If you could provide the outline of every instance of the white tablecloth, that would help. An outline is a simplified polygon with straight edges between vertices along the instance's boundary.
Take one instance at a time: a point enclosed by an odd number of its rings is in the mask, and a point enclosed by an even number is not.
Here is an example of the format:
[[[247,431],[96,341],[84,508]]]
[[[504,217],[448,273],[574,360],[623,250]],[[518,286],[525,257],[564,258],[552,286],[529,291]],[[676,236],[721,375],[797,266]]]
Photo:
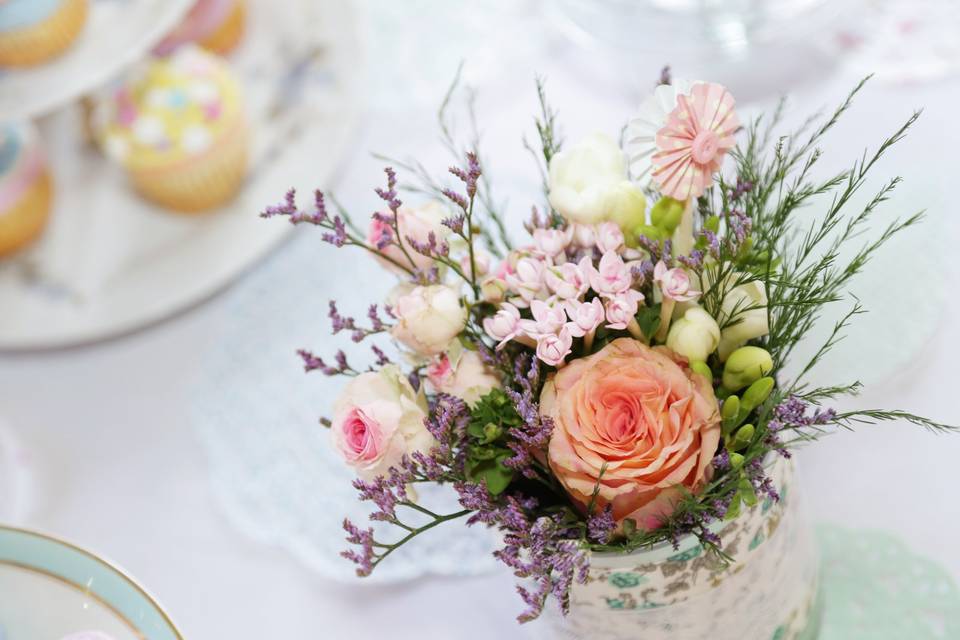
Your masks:
[[[426,579],[391,587],[327,583],[301,567],[284,552],[245,540],[223,517],[211,494],[205,458],[189,418],[188,399],[205,351],[227,321],[222,298],[216,298],[178,318],[136,334],[91,347],[47,353],[0,357],[0,411],[31,455],[34,500],[24,524],[54,532],[102,553],[125,567],[159,597],[188,638],[446,638],[523,637],[512,617],[521,608],[506,572],[470,579]],[[934,436],[899,422],[840,434],[800,454],[802,481],[814,519],[896,531],[916,550],[935,557],[960,577],[960,548],[955,544],[960,518],[957,496],[960,436]],[[482,89],[479,116],[489,126],[486,149],[501,195],[511,193],[512,215],[525,217],[536,178],[518,139],[535,107],[531,79],[536,71],[549,74],[552,100],[560,110],[568,140],[598,128],[615,135],[645,87],[652,83],[659,60],[586,75],[591,53],[580,50],[566,51],[539,41],[536,46],[519,44],[510,52],[480,51],[487,65],[474,74]],[[910,88],[879,83],[870,89],[824,150],[845,160],[874,145],[915,107],[928,108],[916,131],[880,170],[905,174],[909,186],[892,210],[931,207],[933,221],[902,250],[903,270],[926,260],[923,248],[942,246],[948,215],[956,215],[947,191],[957,186],[947,162],[960,140],[955,101],[960,92],[957,79],[942,79]],[[872,308],[874,319],[896,326],[876,349],[896,355],[900,344],[913,345],[903,364],[856,399],[856,406],[903,407],[960,424],[956,390],[960,326],[950,319],[960,308],[956,298],[917,322],[914,309],[899,303],[902,290],[890,290],[885,303]],[[368,123],[345,165],[337,196],[363,210],[377,206],[369,188],[380,183],[379,163],[365,154],[370,148],[401,155],[416,151],[441,172],[448,163],[437,146],[429,105],[439,99],[439,81],[406,95],[401,80],[391,79],[386,86],[399,97],[392,103],[382,85],[374,88]],[[842,73],[797,88],[798,112],[837,101],[853,79]],[[431,63],[442,77],[451,76],[460,58],[475,53],[469,37],[460,50],[449,33]],[[371,78],[395,72],[400,79],[416,76],[415,70],[394,68],[406,62],[384,59],[375,47]],[[304,327],[304,345],[326,345],[323,319]],[[868,378],[874,362],[868,353],[851,353],[847,365]],[[924,333],[919,345],[909,337],[915,328]],[[331,251],[318,251],[319,260],[333,260]],[[349,272],[339,261],[335,277]],[[930,284],[913,282],[914,294]]]

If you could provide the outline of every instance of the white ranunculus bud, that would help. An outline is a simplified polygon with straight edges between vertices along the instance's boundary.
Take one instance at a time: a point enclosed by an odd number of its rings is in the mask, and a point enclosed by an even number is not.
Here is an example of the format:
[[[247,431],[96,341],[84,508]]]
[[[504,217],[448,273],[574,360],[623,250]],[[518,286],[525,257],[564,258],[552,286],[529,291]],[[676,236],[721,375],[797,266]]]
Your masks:
[[[699,361],[706,361],[710,354],[714,352],[719,344],[721,333],[716,320],[700,306],[692,306],[685,311],[684,315],[673,322],[670,328],[667,338],[667,347],[692,362]]]
[[[568,222],[592,225],[606,220],[631,221],[642,217],[645,209],[645,200],[641,191],[627,179],[626,166],[624,154],[613,140],[602,134],[592,134],[577,144],[554,155],[549,165],[549,202]]]
[[[467,310],[461,306],[458,292],[454,288],[443,285],[432,285],[430,286],[419,286],[397,299],[393,309],[397,322],[391,332],[394,338],[418,354],[428,356],[440,353],[464,329],[467,318]]]
[[[726,293],[721,305],[720,320],[726,326],[722,332],[718,351],[721,361],[725,361],[734,350],[743,345],[749,340],[767,335],[769,331],[767,308],[768,301],[764,283],[758,279],[734,288]]]

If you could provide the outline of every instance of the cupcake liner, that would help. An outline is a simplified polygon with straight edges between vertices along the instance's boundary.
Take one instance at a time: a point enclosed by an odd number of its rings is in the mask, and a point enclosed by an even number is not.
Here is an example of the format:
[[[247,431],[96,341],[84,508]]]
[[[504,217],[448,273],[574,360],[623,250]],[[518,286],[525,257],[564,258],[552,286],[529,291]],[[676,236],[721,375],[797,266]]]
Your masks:
[[[232,51],[239,43],[245,31],[246,11],[244,0],[237,0],[222,24],[217,27],[215,31],[200,40],[198,44],[208,50],[224,56]]]
[[[55,57],[67,49],[79,34],[86,20],[88,7],[87,0],[64,0],[56,11],[46,19],[30,27],[0,33],[0,66],[28,66],[41,63]]]
[[[237,193],[246,175],[248,160],[248,133],[242,123],[239,131],[229,129],[214,146],[203,155],[165,167],[153,167],[149,169],[131,169],[130,176],[135,188],[146,198],[166,207],[182,213],[196,213],[213,209],[227,203]]]
[[[0,212],[0,256],[10,255],[29,244],[40,235],[44,228],[50,213],[53,195],[52,179],[48,171],[44,170],[41,174],[12,207]]]

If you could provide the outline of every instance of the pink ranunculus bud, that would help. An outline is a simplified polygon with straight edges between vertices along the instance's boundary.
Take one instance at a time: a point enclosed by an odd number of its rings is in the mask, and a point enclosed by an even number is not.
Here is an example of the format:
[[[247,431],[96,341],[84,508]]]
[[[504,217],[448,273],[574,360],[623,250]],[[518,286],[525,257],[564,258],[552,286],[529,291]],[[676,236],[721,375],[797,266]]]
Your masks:
[[[540,300],[533,300],[530,305],[530,310],[534,320],[520,320],[520,326],[524,333],[537,339],[544,335],[557,333],[566,322],[567,318],[563,307],[560,302],[551,303]]]
[[[536,354],[539,359],[550,366],[560,367],[564,362],[566,356],[570,354],[572,345],[573,338],[568,328],[565,326],[560,329],[558,333],[545,335],[538,337],[537,342]]]
[[[637,313],[639,302],[644,299],[643,293],[633,290],[627,290],[627,291],[606,300],[605,308],[606,312],[607,328],[621,330],[626,329]]]
[[[566,300],[581,298],[590,286],[586,274],[580,266],[571,262],[568,262],[558,266],[547,267],[544,276],[547,287],[559,298]]]
[[[656,265],[654,271],[654,281],[658,283],[664,297],[677,302],[683,302],[692,300],[696,298],[701,294],[698,291],[691,289],[689,276],[682,268],[676,268],[668,269],[665,263],[661,260]]]
[[[619,252],[624,246],[624,236],[619,226],[613,222],[605,222],[598,225],[596,235],[596,246],[604,255],[608,252]]]
[[[501,349],[512,339],[519,334],[521,330],[520,325],[521,316],[517,307],[509,303],[502,303],[496,314],[483,320],[483,326],[486,333],[492,338],[499,341],[497,349]]]
[[[528,303],[546,292],[544,281],[545,265],[543,261],[532,257],[525,257],[518,260],[514,268],[514,273],[505,275],[505,280],[512,290],[523,300]]]
[[[630,270],[616,252],[611,251],[604,254],[596,268],[591,265],[588,270],[588,276],[592,289],[604,297],[613,297],[626,291],[630,288],[633,279]]]
[[[605,320],[605,310],[600,298],[594,298],[589,302],[569,301],[564,305],[570,320],[567,326],[572,336],[577,337],[582,337],[595,330]]]

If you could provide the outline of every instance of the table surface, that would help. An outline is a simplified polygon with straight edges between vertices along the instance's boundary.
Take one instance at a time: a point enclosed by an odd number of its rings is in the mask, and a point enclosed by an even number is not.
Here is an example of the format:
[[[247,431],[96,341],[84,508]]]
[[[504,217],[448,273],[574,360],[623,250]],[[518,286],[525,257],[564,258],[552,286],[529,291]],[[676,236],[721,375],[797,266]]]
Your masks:
[[[520,606],[506,572],[468,579],[423,579],[396,586],[346,585],[327,582],[301,567],[283,551],[248,541],[225,520],[210,491],[205,458],[190,420],[188,396],[203,363],[202,355],[227,321],[221,296],[161,325],[103,344],[66,351],[0,356],[0,413],[20,437],[32,460],[35,501],[24,524],[54,532],[108,556],[139,578],[162,601],[188,638],[332,637],[375,638],[524,637],[512,618]],[[937,558],[956,576],[960,576],[960,548],[955,543],[960,514],[956,493],[960,437],[935,436],[899,422],[840,434],[799,454],[803,487],[814,519],[897,532],[917,551]],[[481,88],[480,119],[491,124],[485,153],[508,167],[525,167],[518,136],[535,107],[530,80],[535,72],[546,73],[570,140],[599,127],[615,134],[655,72],[648,63],[641,78],[623,61],[617,77],[597,53],[598,74],[584,73],[591,55],[552,40],[508,53],[471,49],[470,42],[432,62],[438,77],[450,77],[462,55],[477,54],[486,60],[471,77]],[[860,151],[919,106],[927,106],[925,116],[895,162],[883,164],[919,181],[923,190],[910,192],[910,208],[943,206],[950,181],[938,158],[960,142],[960,124],[953,114],[960,87],[956,79],[941,78],[909,87],[881,83],[868,89],[862,106],[825,149]],[[400,154],[413,150],[444,167],[430,115],[443,83],[432,77],[428,89],[388,99],[398,80],[392,86],[372,88],[365,127],[345,163],[337,189],[340,200],[369,202],[369,187],[380,182],[379,163],[368,155],[370,148]],[[931,326],[931,336],[898,371],[873,385],[854,403],[858,406],[903,407],[960,424],[954,391],[960,325],[949,320],[960,305],[955,298],[946,303]],[[795,87],[799,111],[835,101],[850,84],[851,74],[840,70],[819,82]],[[907,333],[913,325],[911,310],[899,307],[892,291],[890,308],[873,309]],[[508,171],[497,174],[501,193],[536,184],[529,169],[523,181]],[[323,326],[304,333],[304,344],[323,345]],[[346,258],[328,251],[318,251],[318,268]]]

